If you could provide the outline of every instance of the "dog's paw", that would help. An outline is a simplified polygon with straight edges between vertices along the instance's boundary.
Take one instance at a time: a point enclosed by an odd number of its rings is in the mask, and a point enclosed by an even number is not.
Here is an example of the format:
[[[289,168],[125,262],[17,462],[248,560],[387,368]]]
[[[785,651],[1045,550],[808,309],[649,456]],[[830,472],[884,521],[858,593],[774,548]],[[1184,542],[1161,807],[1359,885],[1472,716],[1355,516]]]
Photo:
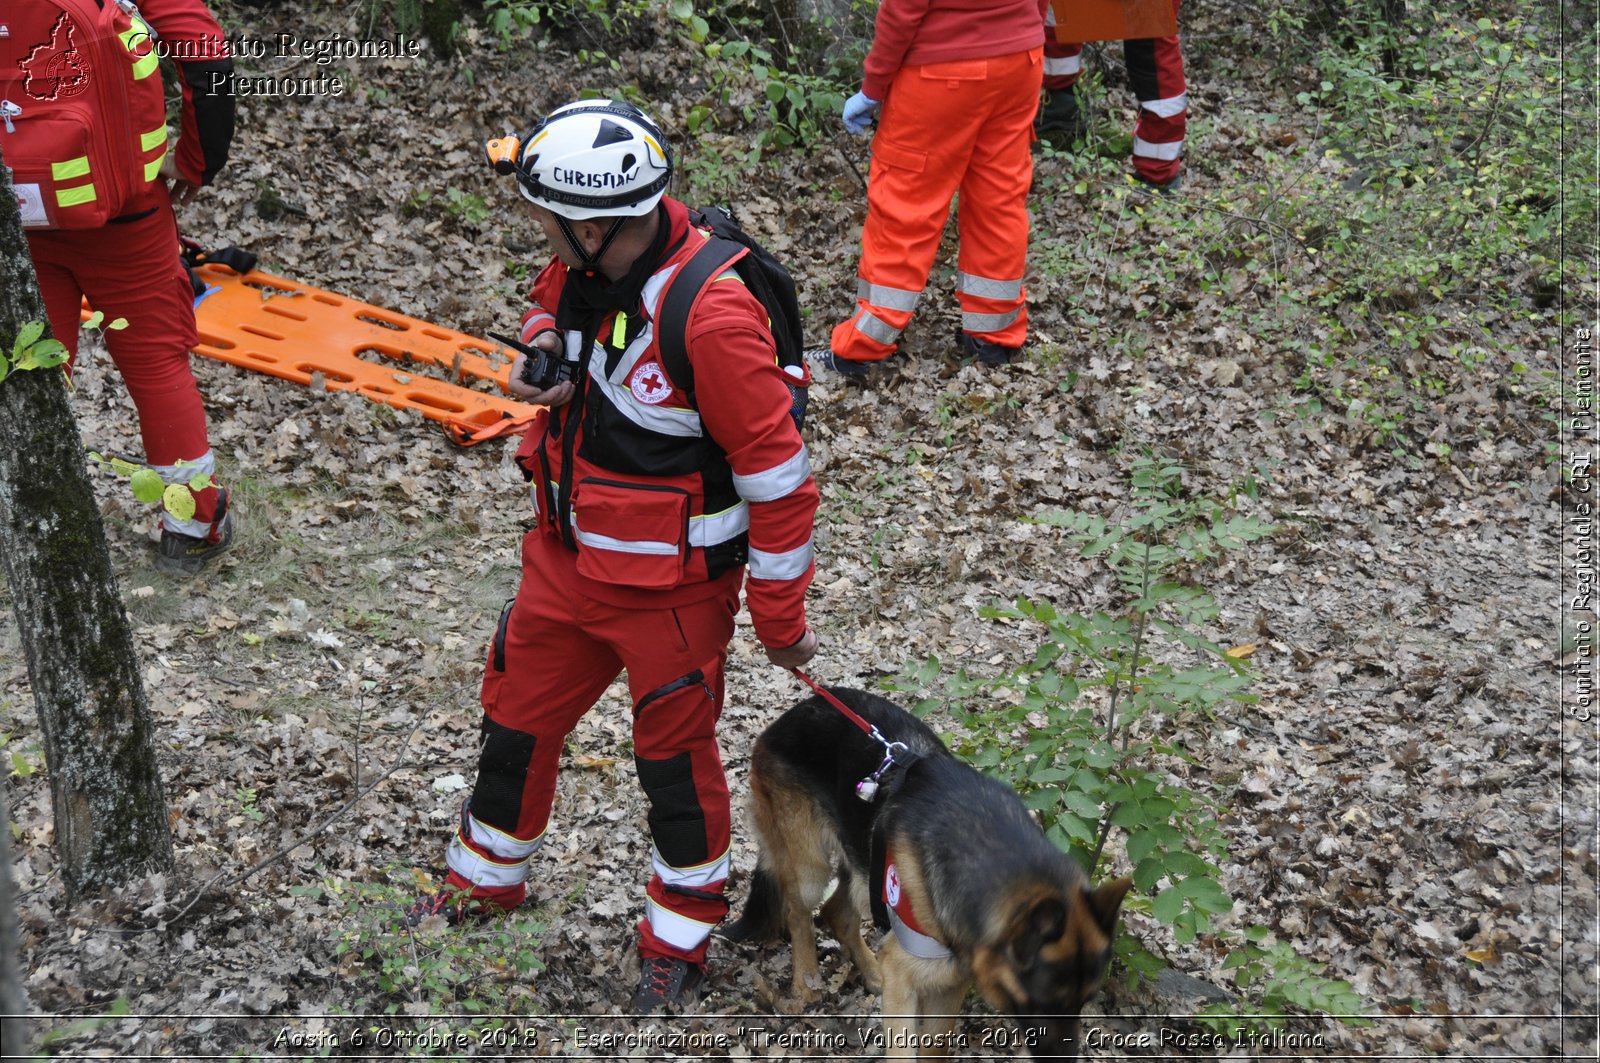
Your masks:
[[[880,969],[875,957],[868,953],[856,959],[856,965],[863,988],[870,994],[882,994],[882,978]]]
[[[820,978],[803,980],[797,978],[792,982],[790,990],[789,1013],[799,1013],[819,998]]]

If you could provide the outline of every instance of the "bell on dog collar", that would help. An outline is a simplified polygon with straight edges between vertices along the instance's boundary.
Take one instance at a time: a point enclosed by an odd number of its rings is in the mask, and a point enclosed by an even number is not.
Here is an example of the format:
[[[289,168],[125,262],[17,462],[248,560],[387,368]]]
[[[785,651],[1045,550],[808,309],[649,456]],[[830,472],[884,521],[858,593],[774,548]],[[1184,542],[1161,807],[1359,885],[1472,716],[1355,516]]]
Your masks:
[[[857,797],[866,802],[872,801],[878,791],[879,783],[874,779],[869,777],[858,782],[855,789]]]

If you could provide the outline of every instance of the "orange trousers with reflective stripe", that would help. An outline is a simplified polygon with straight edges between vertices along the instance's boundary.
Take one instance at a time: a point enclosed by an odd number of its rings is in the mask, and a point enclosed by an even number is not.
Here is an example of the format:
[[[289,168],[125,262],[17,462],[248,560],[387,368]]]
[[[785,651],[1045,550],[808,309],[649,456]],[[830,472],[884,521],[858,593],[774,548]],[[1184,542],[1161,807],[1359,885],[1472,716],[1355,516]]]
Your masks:
[[[1001,346],[1020,347],[1028,334],[1023,285],[1029,229],[1026,199],[1032,181],[1032,123],[1042,79],[1042,47],[1011,55],[905,67],[897,74],[881,110],[868,183],[868,214],[863,231],[856,314],[832,330],[831,347],[838,356],[857,361],[878,361],[891,355],[928,281],[953,198],[957,197],[959,296],[965,332]]]

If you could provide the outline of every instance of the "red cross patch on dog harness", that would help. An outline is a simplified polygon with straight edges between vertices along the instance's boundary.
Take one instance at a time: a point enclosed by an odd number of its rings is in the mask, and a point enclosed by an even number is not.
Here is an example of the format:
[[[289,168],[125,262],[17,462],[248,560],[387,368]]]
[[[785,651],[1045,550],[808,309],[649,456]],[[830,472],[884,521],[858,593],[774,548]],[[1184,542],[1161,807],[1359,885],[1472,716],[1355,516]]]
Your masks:
[[[953,955],[947,947],[924,931],[918,923],[912,910],[909,894],[903,889],[892,854],[888,854],[884,880],[884,900],[888,908],[891,929],[901,946],[912,956],[932,960],[949,958]]]

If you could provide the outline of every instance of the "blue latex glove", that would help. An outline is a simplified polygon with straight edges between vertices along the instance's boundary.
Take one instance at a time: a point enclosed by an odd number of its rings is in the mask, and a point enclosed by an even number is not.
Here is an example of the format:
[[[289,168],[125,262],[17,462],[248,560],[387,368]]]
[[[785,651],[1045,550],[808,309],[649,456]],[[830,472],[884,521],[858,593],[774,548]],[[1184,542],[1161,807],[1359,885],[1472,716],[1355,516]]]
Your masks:
[[[843,123],[848,131],[854,134],[865,134],[876,120],[881,103],[859,92],[844,103],[842,115]]]

